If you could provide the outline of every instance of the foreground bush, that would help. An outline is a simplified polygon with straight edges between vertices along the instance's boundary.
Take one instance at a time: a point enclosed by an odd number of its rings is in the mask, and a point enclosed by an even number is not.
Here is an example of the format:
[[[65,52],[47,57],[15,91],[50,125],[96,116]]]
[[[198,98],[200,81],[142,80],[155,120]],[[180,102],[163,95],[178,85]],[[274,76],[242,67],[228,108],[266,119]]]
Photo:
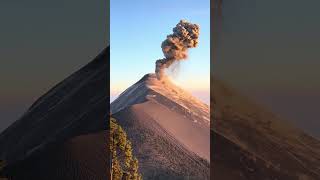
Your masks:
[[[110,118],[110,150],[112,157],[112,163],[111,174],[112,180],[142,180],[142,177],[140,173],[139,175],[138,169],[139,167],[137,158],[133,156],[132,150],[132,146],[131,142],[127,139],[127,136],[125,132],[120,125],[119,126],[114,118]]]

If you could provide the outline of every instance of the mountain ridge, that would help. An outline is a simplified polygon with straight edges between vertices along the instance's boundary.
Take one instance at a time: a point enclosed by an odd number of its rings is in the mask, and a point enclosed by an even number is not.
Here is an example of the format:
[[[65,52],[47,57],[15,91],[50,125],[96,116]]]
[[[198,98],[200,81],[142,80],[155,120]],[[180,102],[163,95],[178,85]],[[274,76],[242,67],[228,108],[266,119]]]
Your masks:
[[[247,98],[239,94],[237,91],[218,79],[213,79],[213,107],[215,108],[211,131],[215,135],[210,143],[214,144],[215,137],[225,137],[225,141],[229,141],[232,146],[242,149],[240,157],[248,159],[259,159],[268,163],[257,163],[253,162],[249,165],[253,172],[241,170],[241,166],[235,167],[232,163],[228,164],[231,172],[234,169],[238,176],[243,176],[250,180],[258,177],[268,179],[266,178],[284,177],[281,179],[317,179],[320,175],[320,169],[315,168],[320,166],[320,141],[308,135],[301,130],[297,128],[268,111],[262,106],[256,104]],[[234,152],[226,147],[216,146],[213,156],[211,160],[214,167],[214,162],[222,162],[223,158],[228,162],[240,163],[235,155],[231,161],[229,157],[218,157],[227,152],[232,156]],[[223,175],[223,171],[216,171],[213,167],[212,172],[218,176],[228,176],[227,172]],[[272,171],[261,172],[257,169],[263,169],[270,170],[274,167]]]
[[[163,179],[182,179],[186,178],[195,179],[209,179],[210,175],[210,163],[209,165],[210,156],[209,107],[182,89],[172,83],[169,79],[159,81],[155,74],[147,74],[120,94],[118,98],[111,103],[111,107],[112,117],[116,118],[118,123],[122,126],[127,133],[134,146],[134,152],[138,159],[143,178],[148,179],[152,179],[156,178]]]
[[[131,99],[136,100],[132,102],[136,103],[134,104],[144,102],[151,99],[153,97],[157,97],[150,92],[152,91],[161,95],[165,98],[170,99],[174,101],[184,108],[189,109],[194,105],[189,104],[191,102],[201,108],[199,112],[206,115],[205,119],[209,122],[209,106],[193,96],[188,92],[182,89],[173,83],[168,79],[159,81],[154,73],[145,74],[141,79],[121,93],[119,96],[126,96],[129,103],[125,104],[118,102],[124,98],[118,98],[114,100],[111,104],[111,112],[113,113],[117,111],[117,106],[126,107],[131,105]],[[139,95],[145,98],[137,100],[134,99],[135,96],[129,97],[132,93],[134,91],[139,88]]]
[[[62,179],[105,179],[108,175],[107,171],[109,164],[109,157],[106,151],[107,141],[106,136],[108,127],[107,124],[109,96],[107,94],[107,74],[109,66],[109,60],[110,53],[109,47],[103,50],[99,55],[86,65],[59,83],[33,103],[24,115],[0,134],[0,157],[8,163],[5,169],[5,174],[12,179]],[[85,162],[91,164],[92,168],[96,169],[95,177],[83,167],[87,166]],[[87,146],[91,147],[84,152],[83,149],[78,149],[74,147],[85,147]],[[87,156],[78,156],[82,153]]]

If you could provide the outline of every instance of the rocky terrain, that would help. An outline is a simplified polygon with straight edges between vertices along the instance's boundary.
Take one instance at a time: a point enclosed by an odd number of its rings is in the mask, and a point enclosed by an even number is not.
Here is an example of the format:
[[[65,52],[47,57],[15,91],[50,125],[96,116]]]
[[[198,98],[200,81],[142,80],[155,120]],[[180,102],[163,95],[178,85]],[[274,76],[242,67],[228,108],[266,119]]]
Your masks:
[[[212,84],[213,84],[212,95],[213,118],[211,130],[211,145],[212,150],[211,161],[212,167],[211,171],[213,179],[248,180],[260,179],[303,180],[315,180],[320,179],[320,141],[319,141],[291,125],[286,121],[281,119],[261,106],[257,105],[238,93],[220,80],[213,79]]]
[[[94,60],[57,85],[37,100],[22,117],[5,130],[0,136],[0,158],[6,161],[8,165],[3,172],[6,176],[12,179],[44,179],[61,180],[66,179],[89,180],[98,179],[96,180],[108,179],[109,159],[109,155],[107,152],[107,122],[109,97],[107,93],[107,76],[109,64],[109,47],[102,52]]]
[[[134,153],[139,161],[139,169],[145,179],[190,179],[199,180],[212,179],[235,180],[265,180],[270,179],[293,180],[317,180],[320,176],[320,142],[316,139],[273,114],[260,105],[254,103],[218,79],[212,79],[211,100],[211,109],[189,93],[173,84],[169,79],[159,81],[154,74],[147,74],[121,94],[111,105],[110,110],[111,114],[125,130],[133,145]],[[24,180],[35,179],[67,179],[92,180],[109,179],[109,168],[108,139],[109,97],[107,88],[109,48],[105,50],[90,63],[57,85],[35,102],[22,117],[0,134],[0,158],[8,164],[2,173],[12,179]],[[210,121],[210,110],[212,116]]]
[[[123,92],[111,105],[112,116],[117,119],[119,124],[124,128],[133,144],[134,153],[138,157],[140,169],[144,179],[192,179],[196,180],[201,179],[210,179],[210,132],[209,107],[197,99],[187,92],[173,84],[169,79],[159,81],[154,74],[146,74],[143,78]]]

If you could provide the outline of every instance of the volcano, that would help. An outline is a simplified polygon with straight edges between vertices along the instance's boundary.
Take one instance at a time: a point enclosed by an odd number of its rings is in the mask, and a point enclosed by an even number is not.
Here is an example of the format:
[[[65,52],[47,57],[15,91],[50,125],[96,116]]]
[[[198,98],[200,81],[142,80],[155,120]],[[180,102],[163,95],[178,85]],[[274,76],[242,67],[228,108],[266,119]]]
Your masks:
[[[21,118],[8,127],[0,136],[0,158],[8,163],[2,174],[11,179],[26,180],[58,180],[70,180],[74,179],[81,180],[96,180],[108,179],[109,159],[107,151],[107,118],[109,106],[109,96],[107,93],[107,82],[109,62],[109,48],[107,48],[91,62],[58,84],[36,101]]]
[[[320,179],[320,141],[307,134],[269,111],[264,107],[255,103],[239,93],[222,81],[214,78],[212,82],[213,87],[212,92],[212,105],[214,109],[211,133],[211,143],[212,149],[211,162],[213,167],[211,170],[213,179],[235,180],[254,180],[258,179],[265,180],[270,179],[293,180],[316,180]]]
[[[158,80],[155,74],[147,74],[136,83],[127,89],[115,100],[111,104],[111,112],[114,117],[127,133],[133,145],[134,153],[139,161],[139,168],[144,179],[203,179],[201,180],[210,179],[210,129],[209,106],[203,103],[184,90],[173,84],[169,79],[163,80]]]
[[[133,146],[133,152],[139,161],[139,169],[144,179],[185,179],[204,180],[208,179],[239,180],[273,179],[290,180],[318,180],[320,176],[320,142],[316,139],[278,117],[261,106],[254,103],[220,80],[212,79],[211,100],[210,107],[177,86],[169,80],[158,80],[155,74],[147,74],[127,89],[115,100],[111,103],[110,113],[124,129]],[[110,159],[107,149],[108,144],[109,97],[107,88],[109,60],[109,48],[107,48],[91,62],[58,84],[36,101],[21,118],[0,134],[0,159],[6,161],[7,165],[1,173],[13,180],[58,180],[96,180],[109,179]],[[213,117],[210,124],[210,110]]]

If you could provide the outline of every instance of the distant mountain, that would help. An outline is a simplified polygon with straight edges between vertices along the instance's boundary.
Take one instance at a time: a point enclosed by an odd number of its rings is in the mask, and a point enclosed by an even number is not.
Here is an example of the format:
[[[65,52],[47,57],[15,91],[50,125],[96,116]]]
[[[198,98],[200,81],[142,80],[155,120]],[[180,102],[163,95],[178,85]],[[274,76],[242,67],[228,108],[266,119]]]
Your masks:
[[[0,158],[7,162],[8,166],[5,170],[5,174],[13,179],[18,179],[34,180],[39,179],[44,180],[70,180],[74,179],[81,180],[96,180],[108,179],[109,157],[107,151],[107,133],[108,105],[109,101],[107,91],[107,78],[109,58],[109,48],[106,48],[103,52],[87,65],[57,85],[35,102],[22,117],[5,130],[0,136]]]
[[[200,180],[210,179],[210,128],[209,107],[182,89],[173,84],[169,80],[159,81],[154,74],[146,74],[143,78],[123,92],[118,98],[111,103],[111,111],[112,115],[125,130],[133,145],[134,153],[139,161],[140,170],[144,179],[189,179]]]
[[[319,141],[296,128],[292,126],[287,122],[280,119],[272,113],[267,111],[262,107],[248,100],[247,98],[240,95],[234,90],[221,81],[213,78],[212,85],[213,96],[211,104],[213,108],[213,118],[211,132],[211,140],[212,150],[211,159],[213,179],[234,180],[265,180],[269,179],[290,180],[316,180],[320,179],[320,141]]]

